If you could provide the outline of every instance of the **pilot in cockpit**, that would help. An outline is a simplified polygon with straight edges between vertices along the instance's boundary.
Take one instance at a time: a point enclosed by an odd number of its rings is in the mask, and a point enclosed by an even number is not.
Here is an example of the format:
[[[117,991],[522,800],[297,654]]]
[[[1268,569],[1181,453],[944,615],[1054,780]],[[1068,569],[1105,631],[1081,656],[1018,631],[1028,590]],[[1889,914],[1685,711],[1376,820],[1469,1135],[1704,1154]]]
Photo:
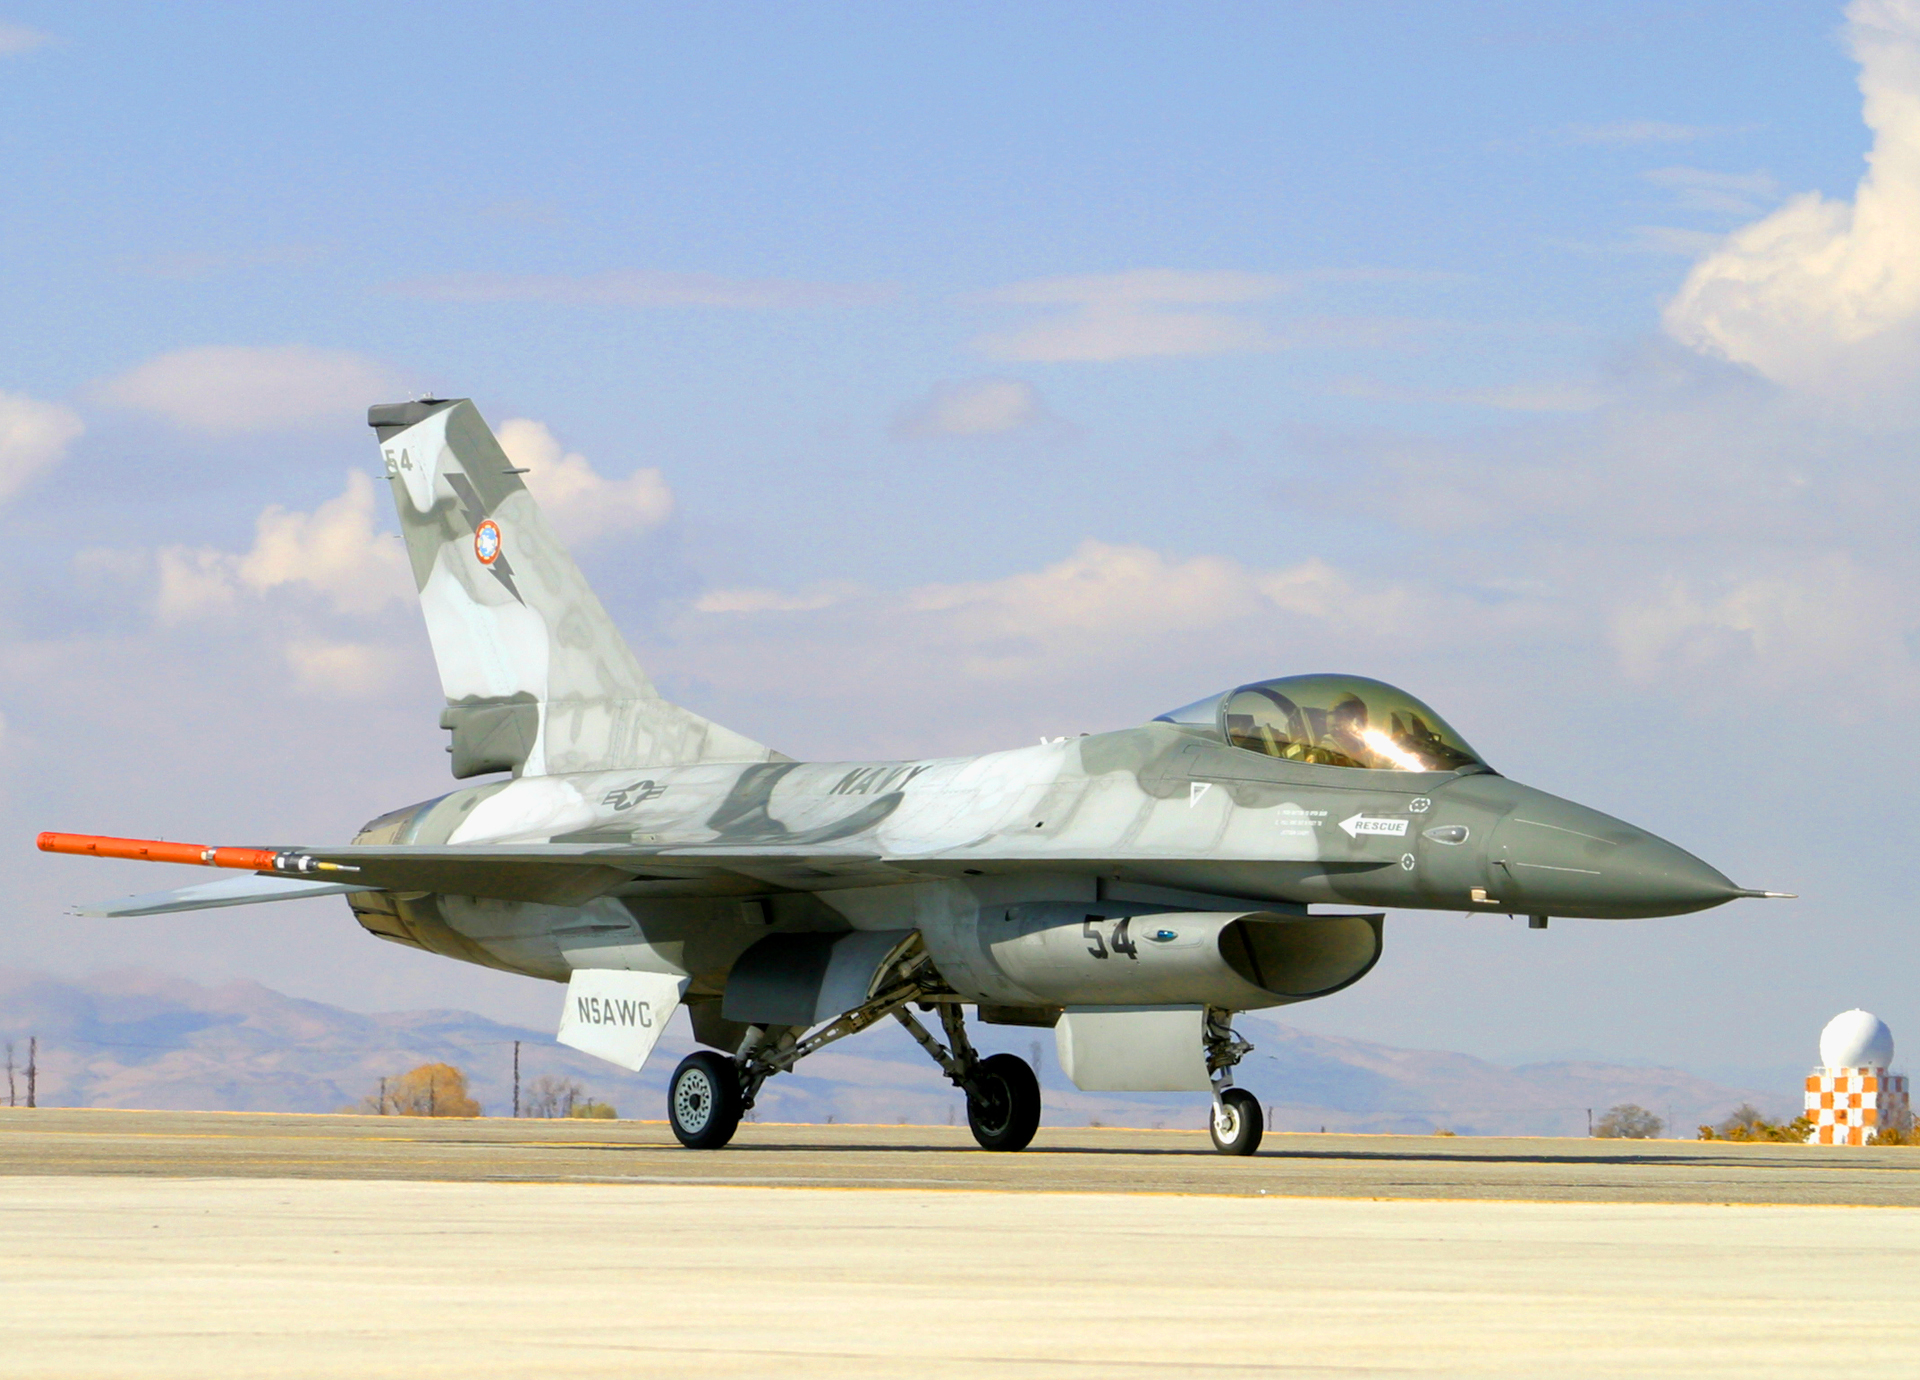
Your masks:
[[[1370,764],[1377,755],[1368,742],[1369,712],[1366,703],[1356,695],[1349,694],[1342,697],[1326,714],[1322,745],[1333,749],[1354,763]]]
[[[1479,764],[1477,753],[1428,706],[1392,685],[1357,676],[1309,675],[1255,682],[1160,717],[1165,722],[1214,727],[1233,746],[1272,757],[1313,765],[1379,770],[1450,771]]]

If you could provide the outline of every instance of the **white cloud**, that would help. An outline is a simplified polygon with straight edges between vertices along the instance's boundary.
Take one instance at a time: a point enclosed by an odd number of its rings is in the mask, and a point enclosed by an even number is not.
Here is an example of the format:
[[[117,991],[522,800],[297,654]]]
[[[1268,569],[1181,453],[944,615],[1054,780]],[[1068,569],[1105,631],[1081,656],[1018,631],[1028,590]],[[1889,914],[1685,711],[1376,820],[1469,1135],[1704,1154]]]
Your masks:
[[[1084,306],[1088,305],[1139,306],[1236,304],[1264,300],[1288,290],[1291,281],[1276,275],[1237,271],[1192,271],[1161,269],[1143,269],[1103,275],[1070,275],[1010,285],[987,294],[988,300],[1027,305]]]
[[[169,547],[158,552],[156,610],[167,623],[239,609],[248,597],[259,597],[279,589],[302,589],[322,596],[337,613],[369,615],[413,593],[412,577],[401,542],[376,528],[377,514],[383,510],[373,482],[364,472],[351,471],[344,492],[307,514],[270,506],[258,517],[254,544],[246,553],[229,553],[210,547]]]
[[[899,412],[890,431],[897,439],[1000,434],[1044,425],[1055,421],[1036,388],[1022,379],[987,378],[937,384],[925,398]]]
[[[1920,319],[1920,107],[1920,3],[1915,0],[1857,0],[1847,8],[1849,40],[1860,67],[1865,121],[1875,136],[1867,168],[1850,203],[1806,192],[1728,238],[1722,247],[1697,264],[1665,312],[1666,329],[1690,347],[1751,367],[1779,384],[1858,391],[1895,373],[1906,378]]]
[[[1279,569],[1256,569],[1220,556],[1174,557],[1147,547],[1086,540],[1070,556],[1046,566],[986,581],[930,584],[887,592],[847,585],[821,586],[791,594],[755,589],[713,591],[694,606],[697,615],[764,615],[751,626],[732,618],[690,625],[685,637],[721,659],[737,658],[741,674],[776,644],[790,682],[796,673],[813,693],[869,695],[876,684],[964,704],[968,681],[1037,683],[1106,675],[1119,668],[1181,663],[1188,656],[1173,649],[1202,645],[1212,654],[1280,641],[1285,631],[1337,630],[1349,645],[1356,627],[1379,639],[1398,635],[1410,644],[1441,619],[1420,619],[1418,597],[1393,584],[1364,586],[1317,558]],[[930,678],[940,683],[931,693],[920,688]],[[705,672],[718,680],[735,672]]]
[[[162,354],[99,386],[99,398],[110,404],[156,413],[185,428],[223,434],[270,431],[363,415],[368,405],[400,396],[406,389],[391,369],[354,352],[294,345],[273,347],[194,347]]]
[[[210,547],[191,548],[180,546],[161,549],[155,556],[155,609],[162,622],[170,624],[234,608],[241,593],[235,571],[237,557]]]
[[[384,690],[394,681],[403,659],[390,647],[374,643],[299,639],[287,643],[282,650],[288,665],[295,674],[299,688],[308,694],[341,699],[366,699]]]
[[[1733,684],[1779,688],[1829,678],[1837,671],[1854,684],[1853,694],[1832,696],[1816,712],[1821,719],[1849,718],[1916,690],[1915,666],[1901,635],[1912,614],[1884,574],[1867,570],[1848,554],[1832,553],[1786,562],[1766,573],[1732,577],[1670,575],[1656,592],[1614,610],[1608,627],[1623,673],[1631,680],[1668,685]]]
[[[0,392],[0,501],[12,496],[40,473],[59,463],[71,442],[82,434],[84,427],[78,415],[63,405],[40,401],[21,394]]]
[[[1617,248],[1632,253],[1649,253],[1694,258],[1717,249],[1727,237],[1718,233],[1682,227],[1660,226],[1636,226],[1631,229],[1625,242]]]
[[[1202,632],[1264,612],[1327,620],[1356,618],[1383,635],[1404,623],[1408,597],[1398,589],[1365,591],[1317,557],[1286,568],[1263,570],[1210,554],[1177,559],[1148,547],[1087,539],[1069,557],[1040,568],[985,581],[929,584],[887,593],[848,583],[818,585],[796,592],[749,588],[710,591],[695,604],[695,612],[706,614],[812,613],[853,609],[890,627],[889,655],[895,654],[903,637],[931,637],[963,647],[1004,649],[1017,643],[1027,655],[1049,658],[1092,642],[1113,650],[1170,632]]]
[[[51,41],[50,35],[21,25],[0,21],[0,56],[9,56],[26,53],[45,45]]]
[[[1552,380],[1476,389],[1441,389],[1399,386],[1368,379],[1347,379],[1336,385],[1336,391],[1345,396],[1403,402],[1459,405],[1522,413],[1573,413],[1590,411],[1606,403],[1609,395],[1590,382]]]
[[[1110,544],[1089,538],[1066,559],[1040,569],[985,582],[924,586],[907,593],[902,606],[913,613],[942,615],[955,636],[989,650],[1016,644],[1010,666],[1054,656],[1066,648],[1099,644],[1108,649],[1171,633],[1190,634],[1252,617],[1286,615],[1311,621],[1354,621],[1381,635],[1405,624],[1408,597],[1398,589],[1363,590],[1318,557],[1283,569],[1257,570],[1226,558],[1206,555],[1177,559],[1143,546]]]
[[[905,602],[909,610],[949,614],[973,636],[1027,638],[1064,632],[1100,635],[1122,626],[1144,634],[1168,627],[1206,627],[1251,612],[1261,600],[1260,577],[1232,561],[1205,555],[1179,562],[1147,547],[1086,541],[1068,558],[1041,569],[983,582],[929,585],[909,592]]]
[[[570,541],[585,543],[605,535],[644,530],[664,523],[674,510],[674,496],[657,468],[642,468],[620,481],[601,476],[581,454],[566,451],[543,423],[527,419],[509,419],[497,428],[496,435],[513,464],[529,469],[527,486],[558,533]]]
[[[1206,355],[1277,348],[1277,344],[1260,321],[1226,312],[1190,310],[1195,307],[1241,305],[1270,299],[1288,290],[1292,281],[1275,275],[1233,271],[1193,272],[1152,268],[1106,275],[1075,275],[1012,285],[986,295],[986,301],[1018,305],[1063,307],[1067,310],[1013,331],[987,335],[974,342],[977,349],[994,358],[1037,362],[1109,362],[1136,358]]]
[[[694,606],[699,613],[748,615],[774,612],[808,612],[821,610],[861,595],[861,586],[845,583],[833,583],[791,593],[765,588],[741,588],[713,590],[701,596]]]
[[[1640,176],[1649,183],[1672,192],[1678,205],[1684,209],[1733,214],[1755,214],[1776,197],[1779,189],[1776,179],[1766,172],[1735,174],[1683,166],[1646,170]]]
[[[394,284],[389,291],[405,297],[463,303],[523,302],[639,308],[710,308],[758,310],[882,305],[898,297],[897,289],[888,285],[823,283],[776,279],[741,279],[708,273],[647,270],[610,270],[588,275],[511,275],[483,273],[444,276]]]

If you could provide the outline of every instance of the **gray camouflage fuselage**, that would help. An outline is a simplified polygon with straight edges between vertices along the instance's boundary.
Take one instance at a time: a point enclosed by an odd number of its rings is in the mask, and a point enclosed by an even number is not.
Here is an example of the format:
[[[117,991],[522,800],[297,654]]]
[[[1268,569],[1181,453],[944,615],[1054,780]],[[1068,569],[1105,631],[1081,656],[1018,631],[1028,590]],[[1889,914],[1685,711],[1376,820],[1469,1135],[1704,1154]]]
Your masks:
[[[911,762],[713,764],[546,776],[471,788],[375,821],[356,843],[442,845],[566,843],[654,853],[662,870],[604,879],[606,893],[584,904],[439,896],[353,900],[369,929],[434,951],[562,980],[575,967],[638,969],[691,975],[690,999],[720,995],[734,959],[773,930],[919,929],[943,977],[966,998],[1005,1007],[1052,1007],[1079,1002],[1199,1001],[1246,1010],[1322,994],[1359,978],[1378,955],[1378,927],[1343,926],[1331,982],[1324,958],[1305,985],[1237,983],[1224,966],[1180,968],[1181,950],[1135,941],[1132,957],[1085,931],[1086,919],[1235,910],[1304,915],[1312,903],[1608,918],[1674,914],[1712,906],[1741,893],[1725,877],[1678,848],[1622,822],[1476,768],[1456,773],[1361,771],[1265,758],[1222,743],[1203,729],[1160,723],[971,758]],[[688,847],[713,864],[730,848],[746,854],[739,869],[696,877],[674,875],[671,854]],[[767,862],[771,850],[804,855],[785,865]]]
[[[260,869],[260,881],[204,884],[99,912],[138,915],[345,891],[358,918],[374,934],[452,957],[548,979],[607,972],[679,978],[700,1039],[733,1050],[749,1028],[802,1027],[849,1012],[908,971],[920,997],[977,1004],[983,1018],[1049,1024],[1064,1007],[1185,1007],[1225,1013],[1320,997],[1360,979],[1379,958],[1386,908],[1609,919],[1682,914],[1747,894],[1702,861],[1636,827],[1500,777],[1424,703],[1364,677],[1300,676],[1248,684],[1134,728],[973,757],[886,763],[798,763],[659,696],[477,410],[466,400],[427,399],[370,410],[444,692],[453,776],[511,775],[377,818],[349,846],[187,851],[171,860]],[[46,835],[42,847],[152,857],[148,842]],[[1365,909],[1315,914],[1316,904]]]

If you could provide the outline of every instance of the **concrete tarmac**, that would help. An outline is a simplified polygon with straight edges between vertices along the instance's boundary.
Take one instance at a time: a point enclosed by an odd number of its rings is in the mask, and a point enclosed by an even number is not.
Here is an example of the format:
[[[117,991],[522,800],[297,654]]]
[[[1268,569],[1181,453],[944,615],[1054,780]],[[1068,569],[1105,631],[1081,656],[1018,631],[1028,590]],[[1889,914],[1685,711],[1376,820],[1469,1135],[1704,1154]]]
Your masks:
[[[326,1116],[0,1108],[0,1175],[33,1174],[660,1183],[1306,1196],[1896,1206],[1920,1206],[1920,1147],[1862,1148],[1682,1141],[1270,1134],[1252,1159],[1217,1156],[1204,1132],[1043,1127],[1033,1146],[1017,1154],[982,1153],[963,1127],[743,1125],[733,1145],[723,1152],[690,1152],[677,1145],[664,1123]]]
[[[989,1156],[945,1128],[747,1126],[736,1150],[696,1155],[646,1123],[547,1123],[72,1111],[0,1111],[0,1377],[581,1377],[1179,1376],[1750,1376],[1845,1368],[1905,1374],[1920,1343],[1920,1150],[1378,1137],[1281,1137],[1252,1161],[1214,1157],[1202,1133],[1045,1130],[1035,1152]]]
[[[210,1376],[344,1377],[815,1377],[1398,1376],[1679,1376],[1908,1373],[1920,1342],[1920,1217],[1908,1210],[1610,1203],[1438,1202],[1202,1196],[738,1188],[691,1185],[16,1176],[0,1185],[0,1377],[200,1379]]]

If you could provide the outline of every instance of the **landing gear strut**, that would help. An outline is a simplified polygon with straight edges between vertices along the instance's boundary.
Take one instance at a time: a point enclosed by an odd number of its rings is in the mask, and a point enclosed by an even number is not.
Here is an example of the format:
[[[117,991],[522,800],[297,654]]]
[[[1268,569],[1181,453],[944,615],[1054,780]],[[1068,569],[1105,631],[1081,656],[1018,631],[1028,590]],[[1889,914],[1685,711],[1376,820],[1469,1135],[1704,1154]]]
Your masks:
[[[690,1149],[719,1149],[728,1143],[768,1076],[791,1069],[803,1056],[893,1015],[966,1095],[970,1128],[981,1147],[993,1150],[1020,1150],[1031,1142],[1041,1117],[1041,1094],[1035,1071],[1016,1055],[1000,1054],[981,1059],[968,1040],[959,996],[941,980],[917,938],[891,964],[868,1001],[808,1034],[801,1026],[751,1025],[734,1057],[705,1049],[688,1056],[674,1071],[668,1090],[669,1119],[676,1138]],[[948,1044],[944,1045],[907,1010],[916,1001],[923,1010],[938,1009]]]
[[[981,1059],[966,1036],[963,1010],[957,1002],[937,1002],[948,1045],[943,1047],[903,1005],[892,1012],[912,1036],[932,1056],[952,1083],[966,1094],[969,1127],[978,1144],[986,1150],[1019,1151],[1030,1143],[1038,1129],[1042,1107],[1041,1091],[1034,1069],[1018,1056],[1004,1052]]]
[[[1255,1154],[1264,1131],[1261,1104],[1251,1092],[1233,1086],[1232,1069],[1254,1046],[1236,1036],[1231,1027],[1231,1012],[1211,1009],[1207,1014],[1204,1036],[1208,1067],[1213,1076],[1213,1100],[1209,1130],[1216,1150],[1224,1154],[1245,1156]]]

